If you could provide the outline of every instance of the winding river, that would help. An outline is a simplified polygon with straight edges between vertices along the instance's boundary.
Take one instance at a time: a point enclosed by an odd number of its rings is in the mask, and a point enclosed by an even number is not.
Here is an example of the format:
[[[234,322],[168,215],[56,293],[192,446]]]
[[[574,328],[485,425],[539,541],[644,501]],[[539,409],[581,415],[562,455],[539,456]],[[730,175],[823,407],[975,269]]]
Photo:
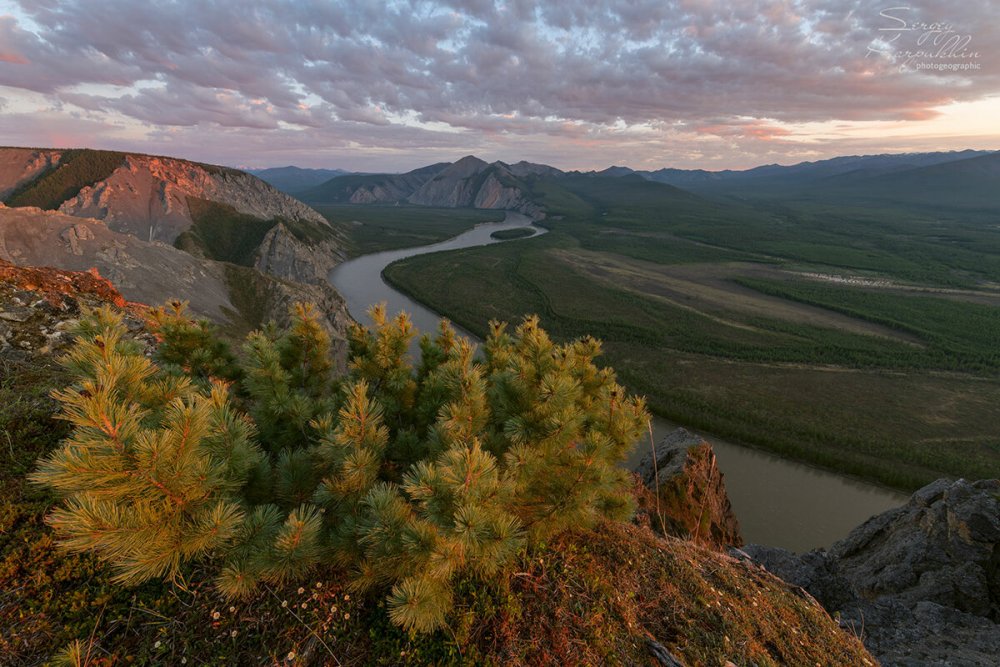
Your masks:
[[[800,551],[829,546],[872,515],[902,504],[906,499],[905,495],[828,471],[784,459],[762,451],[736,445],[710,436],[705,437],[713,446],[726,482],[727,490],[747,542],[765,544]],[[440,316],[386,284],[382,277],[383,269],[393,262],[417,255],[497,243],[491,236],[496,231],[531,226],[530,218],[510,212],[503,222],[481,224],[449,240],[426,246],[381,252],[362,256],[339,265],[330,273],[329,280],[345,299],[352,317],[367,322],[366,310],[372,303],[385,302],[390,313],[406,310],[421,331],[435,331]],[[658,440],[678,426],[654,417],[654,437]],[[630,462],[635,464],[649,447],[649,442],[639,442]],[[536,226],[536,236],[546,231]],[[523,242],[528,239],[518,239],[505,242]]]

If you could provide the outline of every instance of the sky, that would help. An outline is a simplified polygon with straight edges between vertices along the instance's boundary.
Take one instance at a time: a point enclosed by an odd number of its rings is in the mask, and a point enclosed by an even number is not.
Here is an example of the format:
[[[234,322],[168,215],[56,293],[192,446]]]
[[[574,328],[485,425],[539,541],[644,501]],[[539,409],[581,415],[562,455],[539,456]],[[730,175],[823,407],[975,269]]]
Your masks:
[[[400,171],[469,154],[492,160],[542,162],[566,169],[600,169],[615,163],[639,169],[676,168],[739,169],[770,163],[790,164],[840,155],[1000,148],[1000,2],[985,0],[561,0],[542,4],[525,0],[383,1],[243,0],[0,0],[0,145],[95,148],[139,151],[249,168],[288,165],[371,171]]]

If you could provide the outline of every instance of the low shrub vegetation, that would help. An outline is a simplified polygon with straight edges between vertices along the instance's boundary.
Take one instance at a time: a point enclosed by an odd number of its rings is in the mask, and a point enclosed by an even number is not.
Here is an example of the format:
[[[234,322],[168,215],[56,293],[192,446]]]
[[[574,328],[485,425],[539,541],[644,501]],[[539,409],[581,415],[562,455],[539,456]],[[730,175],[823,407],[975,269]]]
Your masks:
[[[81,319],[77,342],[63,362],[72,382],[54,394],[71,429],[62,444],[43,459],[31,478],[62,500],[46,519],[64,548],[93,555],[113,568],[115,582],[132,585],[163,578],[183,586],[193,567],[212,572],[217,588],[230,598],[250,598],[262,586],[285,586],[306,580],[317,568],[333,566],[344,572],[352,592],[384,591],[389,618],[404,630],[427,631],[442,627],[454,607],[457,581],[488,578],[506,570],[525,546],[538,545],[567,530],[630,517],[633,507],[628,477],[619,464],[648,424],[644,400],[626,395],[611,371],[594,365],[601,345],[590,337],[555,345],[532,317],[512,331],[495,322],[479,359],[473,346],[444,323],[437,334],[421,338],[422,360],[415,368],[406,353],[415,331],[405,314],[390,319],[380,306],[371,310],[375,328],[353,327],[349,375],[336,378],[329,356],[330,341],[311,306],[297,305],[288,331],[268,327],[249,335],[238,357],[176,305],[155,311],[150,325],[162,341],[153,360],[128,335],[118,313],[105,307]]]

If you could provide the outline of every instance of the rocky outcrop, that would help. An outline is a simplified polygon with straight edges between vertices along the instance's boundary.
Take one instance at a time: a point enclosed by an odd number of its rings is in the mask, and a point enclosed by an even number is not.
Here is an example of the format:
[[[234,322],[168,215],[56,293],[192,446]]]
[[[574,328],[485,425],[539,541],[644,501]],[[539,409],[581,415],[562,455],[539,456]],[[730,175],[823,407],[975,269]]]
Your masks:
[[[1000,652],[1000,529],[1000,481],[939,480],[916,492],[905,506],[874,516],[828,550],[799,555],[777,549],[753,545],[746,548],[746,553],[782,578],[811,592],[830,612],[839,614],[842,624],[862,634],[867,646],[886,665],[994,665]]]
[[[683,429],[678,429],[662,440],[655,448],[655,458],[650,451],[640,462],[635,472],[649,494],[638,494],[640,511],[647,516],[650,527],[661,533],[690,540],[701,545],[720,550],[743,543],[738,522],[725,489],[723,475],[718,468],[711,445],[698,436]]]
[[[126,325],[137,338],[152,346],[153,336],[145,332],[143,325],[146,306],[128,302],[112,284],[95,270],[83,272],[66,271],[50,268],[18,267],[0,259],[0,356],[33,363],[38,359],[60,353],[66,349],[72,340],[71,325],[77,321],[83,308],[94,308],[104,304],[111,304],[124,312]]]
[[[127,155],[122,165],[107,178],[84,188],[74,197],[64,202],[58,209],[65,214],[104,220],[112,230],[130,234],[147,241],[157,240],[172,243],[180,233],[189,228],[193,220],[187,203],[188,196],[233,206],[239,212],[263,219],[282,218],[295,221],[306,221],[326,226],[326,221],[317,212],[254,176],[234,170],[207,166],[176,159],[139,155]]]
[[[335,343],[338,365],[346,361],[346,336],[349,319],[344,301],[327,283],[306,284],[264,274],[249,267],[241,267],[199,258],[163,243],[142,241],[133,236],[115,232],[101,221],[74,217],[57,212],[30,208],[7,208],[0,204],[0,259],[21,267],[56,267],[61,270],[84,271],[94,268],[111,282],[130,301],[155,305],[176,298],[188,301],[194,314],[210,319],[234,332],[246,331],[272,319],[282,324],[288,321],[288,307],[295,301],[315,302],[324,316],[325,324]],[[310,265],[300,268],[303,272],[319,270]]]
[[[328,240],[307,244],[295,237],[284,224],[279,223],[268,232],[258,248],[254,262],[254,267],[261,272],[280,278],[306,283],[327,283],[327,277],[332,269],[346,258],[339,244],[332,240]]]
[[[489,167],[488,163],[471,155],[465,157],[446,167],[425,183],[416,191],[409,196],[408,201],[421,205],[448,207],[466,207],[472,205],[478,192],[477,176]]]

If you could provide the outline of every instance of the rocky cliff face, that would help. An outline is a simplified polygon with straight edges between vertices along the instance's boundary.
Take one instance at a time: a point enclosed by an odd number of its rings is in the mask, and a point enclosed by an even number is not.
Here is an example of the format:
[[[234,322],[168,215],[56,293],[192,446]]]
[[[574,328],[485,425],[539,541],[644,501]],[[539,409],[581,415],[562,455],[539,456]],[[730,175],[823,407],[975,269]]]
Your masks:
[[[638,494],[641,513],[647,515],[650,527],[660,533],[690,540],[701,545],[720,550],[743,543],[739,525],[726,492],[723,475],[719,470],[711,446],[701,438],[683,429],[677,429],[656,445],[654,462],[653,452],[649,452],[640,462],[636,472],[647,492]]]
[[[468,207],[513,210],[537,219],[541,217],[541,209],[527,198],[524,183],[502,162],[487,163],[473,156],[466,156],[442,170],[407,198],[409,202],[421,205],[449,207]]]
[[[233,170],[207,167],[181,160],[128,154],[121,166],[107,178],[84,188],[74,197],[64,202],[59,210],[70,215],[104,220],[113,230],[134,235],[146,241],[158,240],[170,243],[193,222],[186,198],[194,197],[233,206],[237,211],[262,219],[283,218],[296,221],[303,220],[322,225],[328,224],[318,213],[254,176]]]
[[[344,258],[335,231],[327,221],[314,210],[254,176],[239,171],[164,157],[81,150],[66,151],[0,148],[0,195],[25,206],[36,204],[71,216],[101,220],[113,231],[131,235],[143,241],[173,243],[180,234],[196,223],[202,232],[214,224],[225,224],[203,213],[197,215],[191,206],[191,201],[207,202],[243,215],[245,220],[257,220],[294,225],[309,238],[323,239],[322,243],[284,243],[284,255],[271,263],[281,271],[289,261],[291,253],[301,255],[296,263],[315,267],[303,273],[278,272],[278,276],[299,280],[308,275],[308,281],[325,280],[326,272]],[[239,233],[238,229],[226,230],[226,234]]]
[[[283,223],[279,223],[266,234],[257,251],[254,262],[254,268],[264,273],[280,278],[304,283],[327,284],[327,277],[332,269],[346,258],[340,244],[333,240],[324,240],[308,244],[295,237]]]
[[[873,517],[828,550],[798,555],[779,549],[754,545],[744,551],[780,577],[807,590],[832,613],[839,613],[842,625],[863,634],[866,645],[886,665],[995,665],[1000,652],[1000,528],[1000,480],[970,482],[939,480],[916,492],[905,506]]]
[[[350,319],[342,298],[327,284],[305,284],[267,275],[246,267],[238,267],[196,257],[161,242],[147,243],[131,235],[113,231],[103,222],[35,208],[7,208],[0,204],[0,259],[19,266],[44,266],[73,271],[85,271],[93,268],[113,283],[129,301],[156,305],[173,298],[188,300],[193,311],[237,332],[258,326],[266,320],[287,321],[288,307],[295,301],[312,301],[319,305],[337,349],[339,364],[346,360],[346,333]],[[300,269],[304,274],[316,270],[313,265],[287,268],[290,273]]]

